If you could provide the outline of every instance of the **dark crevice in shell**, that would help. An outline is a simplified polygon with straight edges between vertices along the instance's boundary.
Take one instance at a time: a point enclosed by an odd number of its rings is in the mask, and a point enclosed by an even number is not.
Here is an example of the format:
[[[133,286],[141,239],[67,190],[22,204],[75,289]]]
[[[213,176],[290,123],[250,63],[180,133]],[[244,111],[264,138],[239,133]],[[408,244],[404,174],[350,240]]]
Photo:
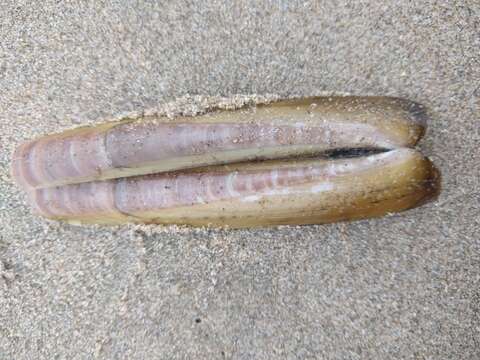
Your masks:
[[[354,158],[373,155],[389,151],[389,149],[375,148],[338,148],[340,149],[335,149],[324,153],[324,157],[331,159]]]

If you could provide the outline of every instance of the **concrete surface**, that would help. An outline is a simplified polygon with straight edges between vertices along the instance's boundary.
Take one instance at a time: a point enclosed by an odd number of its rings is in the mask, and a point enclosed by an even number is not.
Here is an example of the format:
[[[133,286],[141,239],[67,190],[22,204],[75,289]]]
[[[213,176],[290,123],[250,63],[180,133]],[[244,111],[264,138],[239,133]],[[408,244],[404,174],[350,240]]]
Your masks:
[[[3,0],[0,5],[0,334],[0,359],[298,359],[480,359],[480,192],[479,109],[480,85],[480,6],[478,1],[394,1],[208,1],[80,1],[72,2]],[[344,224],[240,231],[150,227],[73,227],[45,221],[32,215],[9,177],[9,158],[16,144],[35,136],[155,106],[187,95],[220,96],[273,93],[283,96],[312,95],[324,91],[404,96],[429,106],[433,119],[421,147],[443,172],[443,191],[438,201],[409,212],[375,220]]]

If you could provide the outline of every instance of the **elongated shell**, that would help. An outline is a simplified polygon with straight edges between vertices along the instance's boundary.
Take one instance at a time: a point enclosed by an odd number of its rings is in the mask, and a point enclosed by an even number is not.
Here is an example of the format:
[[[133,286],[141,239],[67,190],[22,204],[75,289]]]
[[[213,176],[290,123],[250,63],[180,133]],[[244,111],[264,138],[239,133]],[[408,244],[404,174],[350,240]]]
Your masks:
[[[37,188],[169,171],[216,164],[221,164],[258,159],[271,159],[316,154],[340,148],[378,148],[389,149],[414,146],[424,132],[424,113],[418,104],[402,99],[383,97],[319,97],[296,100],[290,100],[232,111],[218,111],[195,117],[163,118],[146,118],[107,123],[96,127],[86,127],[44,137],[21,145],[14,154],[12,169],[16,181],[25,188]]]
[[[132,222],[170,224],[208,225],[242,227],[288,224],[314,224],[373,217],[414,207],[432,197],[438,189],[438,174],[430,162],[417,151],[409,149],[400,149],[364,157],[329,160],[271,161],[262,163],[226,165],[178,172],[126,178],[36,190],[31,193],[31,201],[39,213],[47,217],[82,223],[86,222],[107,223]]]

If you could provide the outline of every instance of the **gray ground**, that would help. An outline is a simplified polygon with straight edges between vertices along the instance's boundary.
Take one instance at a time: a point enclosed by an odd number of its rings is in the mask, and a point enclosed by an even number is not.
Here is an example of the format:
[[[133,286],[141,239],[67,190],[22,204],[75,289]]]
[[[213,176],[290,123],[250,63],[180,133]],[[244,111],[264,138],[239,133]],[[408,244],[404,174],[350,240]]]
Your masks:
[[[161,5],[153,1],[106,1],[63,5],[58,1],[1,1],[0,8],[0,340],[0,359],[91,359],[216,358],[220,359],[285,358],[368,359],[478,359],[480,355],[480,190],[479,113],[480,81],[480,6],[478,1],[421,1],[417,7],[406,1],[355,1],[315,2],[272,0],[260,5],[258,1],[216,2],[173,1]],[[344,224],[241,231],[135,227],[102,228],[59,225],[31,215],[9,175],[10,156],[15,146],[27,138],[167,103],[185,95],[224,96],[243,94],[313,95],[324,91],[402,96],[425,103],[434,117],[421,147],[443,172],[443,191],[438,201],[409,212],[375,220]]]

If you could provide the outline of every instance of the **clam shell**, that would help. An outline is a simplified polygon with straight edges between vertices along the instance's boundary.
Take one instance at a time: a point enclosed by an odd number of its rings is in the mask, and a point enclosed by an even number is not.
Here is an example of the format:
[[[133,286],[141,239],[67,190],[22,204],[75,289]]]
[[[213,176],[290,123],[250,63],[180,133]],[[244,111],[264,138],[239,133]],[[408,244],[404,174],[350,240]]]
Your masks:
[[[404,210],[419,205],[435,195],[439,187],[439,175],[429,160],[413,149],[396,149],[382,153],[360,157],[329,160],[320,159],[269,161],[257,163],[232,164],[157,174],[70,185],[33,190],[30,194],[31,203],[38,213],[46,217],[78,223],[119,223],[128,222],[170,224],[186,224],[196,226],[218,226],[245,227],[290,224],[316,224],[373,217]]]
[[[390,149],[414,146],[425,131],[425,113],[420,105],[404,99],[384,97],[315,97],[306,99],[288,100],[234,110],[220,110],[193,117],[149,117],[112,122],[93,127],[85,127],[43,137],[21,145],[13,155],[12,172],[16,182],[25,188],[39,188],[186,169],[195,167],[246,161],[284,158],[316,155],[343,148],[365,148]]]

